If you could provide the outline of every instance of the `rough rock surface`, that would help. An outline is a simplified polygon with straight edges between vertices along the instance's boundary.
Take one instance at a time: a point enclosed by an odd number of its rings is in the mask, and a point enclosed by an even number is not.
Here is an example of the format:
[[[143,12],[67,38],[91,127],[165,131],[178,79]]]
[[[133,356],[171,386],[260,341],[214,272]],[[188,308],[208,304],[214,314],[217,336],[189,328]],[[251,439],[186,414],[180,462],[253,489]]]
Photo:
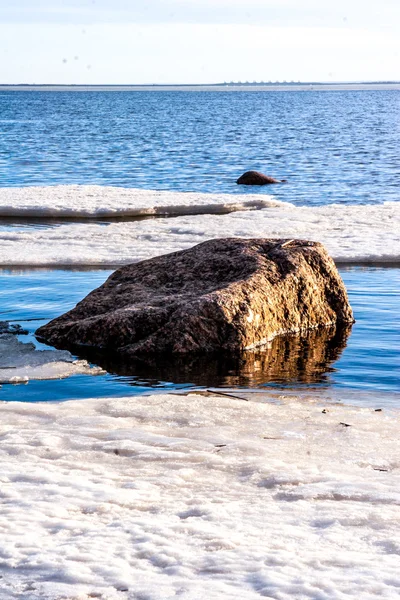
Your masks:
[[[208,241],[187,250],[165,255],[123,267],[114,272],[103,285],[92,292],[72,310],[38,329],[37,336],[59,348],[73,348],[81,345],[115,351],[126,357],[164,353],[183,355],[187,353],[225,351],[230,353],[257,348],[278,335],[323,326],[354,322],[344,285],[331,258],[320,243],[299,240],[245,239],[228,238]]]
[[[237,184],[248,185],[259,185],[276,184],[285,182],[287,180],[278,180],[274,178],[265,175],[259,172],[255,171],[246,171],[236,182]]]

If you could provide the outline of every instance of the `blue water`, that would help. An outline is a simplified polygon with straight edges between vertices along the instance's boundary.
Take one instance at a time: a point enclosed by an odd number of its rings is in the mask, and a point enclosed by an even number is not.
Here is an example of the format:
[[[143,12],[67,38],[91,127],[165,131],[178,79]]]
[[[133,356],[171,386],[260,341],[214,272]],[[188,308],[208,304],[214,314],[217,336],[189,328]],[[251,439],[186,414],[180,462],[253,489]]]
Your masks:
[[[93,184],[165,190],[237,193],[273,193],[276,198],[299,205],[360,204],[399,201],[400,93],[396,91],[320,92],[195,92],[0,92],[0,187],[68,184]],[[256,373],[249,364],[193,364],[181,369],[179,365],[123,368],[107,363],[108,375],[97,377],[77,376],[61,381],[30,382],[26,385],[4,385],[0,389],[0,399],[28,401],[136,394],[153,389],[178,389],[190,387],[243,387],[352,390],[360,393],[360,402],[371,392],[383,395],[400,391],[399,360],[400,323],[398,319],[400,280],[400,269],[352,268],[340,271],[347,286],[357,321],[350,334],[326,343],[316,338],[300,344],[290,342],[289,355],[295,357],[299,367],[291,370],[288,362],[281,371],[263,368]],[[35,328],[68,309],[106,278],[108,271],[2,270],[0,274],[0,319],[19,323],[30,331],[20,340],[34,340]],[[257,169],[275,177],[289,179],[288,184],[264,188],[237,186],[235,182],[239,175],[248,169]],[[307,360],[307,344],[325,348],[324,361],[319,365]],[[16,223],[9,220],[0,224],[0,229],[43,227],[39,220]]]
[[[321,92],[67,92],[4,92],[0,94],[0,186],[20,186],[66,184],[76,183],[173,190],[235,193],[247,191],[265,193],[265,188],[248,190],[235,184],[236,178],[248,169],[260,170],[272,176],[290,180],[286,186],[274,186],[273,192],[279,199],[297,204],[356,203],[373,203],[399,199],[400,93],[396,91],[327,91]]]
[[[203,363],[200,369],[196,367],[168,370],[141,367],[136,373],[134,366],[128,375],[110,373],[104,376],[73,376],[66,380],[52,381],[31,381],[27,384],[5,385],[0,389],[0,400],[36,401],[49,399],[54,400],[100,396],[116,396],[138,394],[153,390],[163,390],[212,387],[236,388],[251,387],[275,389],[279,387],[294,389],[339,389],[379,393],[383,404],[385,394],[400,391],[400,368],[398,360],[400,345],[400,323],[396,315],[400,285],[400,269],[357,268],[341,269],[341,274],[347,286],[356,321],[349,336],[338,352],[339,358],[331,363],[327,363],[325,371],[316,373],[305,379],[301,366],[296,376],[287,377],[285,373],[249,372],[249,368],[215,367],[213,358],[210,364]],[[29,331],[29,336],[20,336],[20,341],[34,341],[34,331],[47,321],[71,308],[86,294],[105,280],[111,271],[30,270],[24,271],[1,270],[0,275],[0,319],[20,324]],[[156,378],[160,372],[164,374],[164,379]],[[40,349],[46,346],[36,343]]]

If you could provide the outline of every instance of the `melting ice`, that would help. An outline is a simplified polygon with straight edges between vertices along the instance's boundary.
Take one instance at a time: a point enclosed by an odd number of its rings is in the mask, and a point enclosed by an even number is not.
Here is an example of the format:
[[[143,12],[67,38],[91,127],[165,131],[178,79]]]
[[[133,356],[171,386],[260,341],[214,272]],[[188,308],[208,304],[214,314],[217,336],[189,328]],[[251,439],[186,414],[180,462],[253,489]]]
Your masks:
[[[87,374],[96,375],[104,373],[99,367],[92,367],[84,360],[74,360],[73,356],[67,351],[52,350],[38,350],[32,342],[27,343],[19,341],[14,334],[0,334],[0,383],[22,383],[31,380],[38,380],[61,379],[77,374]]]
[[[158,214],[181,215],[168,219],[157,218],[142,221],[98,223],[83,222],[41,227],[3,227],[0,231],[0,265],[55,265],[115,265],[124,264],[183,249],[208,239],[222,237],[246,237],[301,238],[323,242],[335,261],[345,263],[396,263],[400,261],[400,202],[363,205],[332,205],[313,207],[297,206],[277,201],[269,196],[257,195],[220,195],[161,192],[90,186],[60,186],[53,188],[7,189],[2,196],[3,214],[54,216],[74,215],[85,221],[82,216]]]

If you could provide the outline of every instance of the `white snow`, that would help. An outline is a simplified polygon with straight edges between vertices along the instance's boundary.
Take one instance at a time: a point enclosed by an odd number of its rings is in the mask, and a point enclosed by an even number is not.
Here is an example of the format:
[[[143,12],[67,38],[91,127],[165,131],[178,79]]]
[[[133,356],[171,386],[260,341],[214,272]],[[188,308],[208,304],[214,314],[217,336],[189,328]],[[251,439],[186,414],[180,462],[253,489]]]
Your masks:
[[[8,334],[0,335],[0,383],[22,383],[31,380],[46,380],[66,378],[78,374],[83,374],[96,375],[105,373],[98,367],[92,367],[84,360],[74,360],[72,356],[68,351],[50,350],[38,350],[32,342],[25,343],[18,340],[15,335]]]
[[[146,397],[80,400],[61,403],[0,403],[1,502],[0,599],[52,600],[100,598],[104,600],[200,600],[255,600],[261,597],[285,600],[399,599],[400,586],[400,456],[398,450],[399,414],[332,405],[309,404],[283,398],[281,404],[195,395],[157,395]]]
[[[285,204],[268,195],[246,194],[214,194],[174,192],[90,185],[58,185],[58,186],[11,188],[0,188],[0,217],[38,218],[77,219],[104,218],[139,217],[155,215],[177,215],[211,213],[225,213],[258,209],[271,206],[277,206]]]
[[[149,220],[106,224],[84,223],[70,223],[55,227],[10,228],[0,231],[0,265],[7,266],[49,265],[53,266],[72,265],[111,265],[124,264],[183,249],[211,238],[230,237],[242,237],[303,238],[322,242],[336,261],[346,263],[376,262],[391,263],[400,262],[400,203],[388,202],[383,204],[367,205],[333,205],[314,207],[297,207],[286,204],[249,212],[236,212],[225,215],[189,215],[166,219],[158,218]]]

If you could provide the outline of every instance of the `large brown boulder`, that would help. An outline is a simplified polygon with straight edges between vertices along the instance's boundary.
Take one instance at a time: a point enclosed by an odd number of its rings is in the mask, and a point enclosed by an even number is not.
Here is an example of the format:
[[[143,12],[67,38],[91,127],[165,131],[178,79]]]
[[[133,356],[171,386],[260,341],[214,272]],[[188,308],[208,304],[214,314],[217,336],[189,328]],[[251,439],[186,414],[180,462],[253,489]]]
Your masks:
[[[353,316],[344,285],[331,258],[320,243],[297,240],[255,239],[246,240],[230,238],[207,241],[192,248],[123,267],[114,272],[103,285],[92,292],[72,310],[37,330],[37,337],[59,348],[75,348],[81,346],[117,351],[123,357],[162,354],[179,354],[222,351],[233,353],[260,347],[276,336],[322,326],[353,322]]]
[[[256,171],[247,171],[241,176],[237,179],[236,183],[244,185],[257,185],[261,186],[262,185],[283,183],[287,180],[278,180],[272,177],[268,176]]]

